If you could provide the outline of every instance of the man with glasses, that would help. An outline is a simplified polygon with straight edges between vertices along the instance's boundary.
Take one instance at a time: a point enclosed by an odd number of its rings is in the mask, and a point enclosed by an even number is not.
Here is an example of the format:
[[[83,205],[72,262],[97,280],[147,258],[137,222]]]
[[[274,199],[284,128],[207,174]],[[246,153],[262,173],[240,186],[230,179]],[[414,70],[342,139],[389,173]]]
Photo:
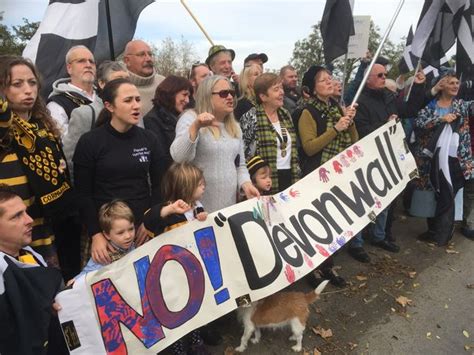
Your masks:
[[[385,66],[380,64],[374,64],[371,70],[364,88],[357,102],[358,106],[356,115],[354,119],[360,139],[384,125],[389,120],[399,118],[414,117],[424,104],[424,90],[425,76],[421,70],[415,76],[413,88],[408,103],[403,100],[397,100],[396,95],[385,87],[386,79],[387,75]],[[375,246],[391,252],[399,252],[400,248],[394,243],[395,239],[394,237],[387,238],[385,230],[389,208],[388,207],[378,215],[376,219],[375,224],[370,226],[371,244]]]
[[[82,105],[86,105],[100,99],[97,97],[94,87],[94,83],[96,76],[96,64],[92,52],[86,47],[82,45],[71,47],[71,48],[66,54],[65,59],[67,72],[70,77],[56,80],[53,84],[53,90],[49,96],[47,107],[50,111],[52,117],[56,122],[61,132],[62,138],[67,134],[69,121],[73,110]]]
[[[142,118],[152,109],[153,105],[152,100],[155,95],[156,87],[166,78],[158,73],[157,75],[154,65],[155,65],[153,52],[148,44],[141,40],[133,40],[128,42],[125,48],[123,60],[130,75],[130,80],[137,88],[141,97],[141,117],[138,124],[140,127],[144,127]]]

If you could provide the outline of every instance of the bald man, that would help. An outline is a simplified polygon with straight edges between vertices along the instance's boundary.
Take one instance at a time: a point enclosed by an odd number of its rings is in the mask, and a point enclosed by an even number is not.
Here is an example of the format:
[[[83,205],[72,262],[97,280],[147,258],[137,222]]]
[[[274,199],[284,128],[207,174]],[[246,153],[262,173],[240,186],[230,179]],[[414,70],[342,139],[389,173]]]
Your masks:
[[[156,73],[154,65],[154,56],[149,45],[145,42],[141,40],[133,40],[127,43],[124,53],[124,62],[130,75],[130,79],[137,87],[141,97],[141,111],[142,117],[149,112],[153,106],[152,101],[154,97],[156,88],[164,79],[165,77]],[[142,118],[141,117],[139,124],[140,127],[144,127]]]
[[[354,119],[358,133],[361,138],[366,136],[380,127],[384,125],[387,121],[401,117],[401,118],[414,117],[424,104],[424,83],[426,79],[422,71],[418,72],[415,77],[413,86],[409,101],[397,100],[396,95],[385,87],[386,83],[387,74],[385,66],[380,64],[374,64],[370,72],[365,86],[358,100],[358,106],[356,115]],[[370,226],[371,244],[382,249],[395,253],[399,251],[399,246],[394,243],[395,239],[391,234],[391,228],[386,231],[387,218],[389,218],[389,224],[391,225],[392,216],[388,217],[389,207],[388,207],[378,215],[374,224]]]

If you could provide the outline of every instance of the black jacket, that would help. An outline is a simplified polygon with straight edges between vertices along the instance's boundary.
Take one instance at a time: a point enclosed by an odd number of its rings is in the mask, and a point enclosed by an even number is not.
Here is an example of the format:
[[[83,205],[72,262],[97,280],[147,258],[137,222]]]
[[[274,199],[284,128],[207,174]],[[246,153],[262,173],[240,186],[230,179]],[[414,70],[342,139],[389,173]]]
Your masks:
[[[390,116],[394,114],[401,118],[415,117],[420,109],[423,107],[424,99],[424,84],[415,84],[413,86],[409,101],[405,102],[397,97],[396,95],[387,89],[375,90],[365,87],[357,101],[358,105],[357,112],[355,120],[360,138],[364,137],[385,124]]]
[[[166,161],[166,169],[170,166],[173,161],[170,152],[170,147],[175,138],[175,131],[178,118],[172,113],[163,107],[156,105],[154,105],[152,109],[145,115],[143,120],[145,129],[150,130],[156,135],[161,146],[160,150],[164,153],[164,157]]]

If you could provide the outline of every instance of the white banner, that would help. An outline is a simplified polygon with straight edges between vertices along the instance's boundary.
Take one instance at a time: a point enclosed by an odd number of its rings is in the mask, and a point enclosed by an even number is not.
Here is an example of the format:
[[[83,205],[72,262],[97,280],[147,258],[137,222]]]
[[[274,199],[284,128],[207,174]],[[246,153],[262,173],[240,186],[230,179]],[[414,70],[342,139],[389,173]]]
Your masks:
[[[353,16],[354,20],[354,35],[349,36],[348,51],[348,59],[356,59],[365,57],[367,52],[368,48],[370,29],[370,24],[371,16]]]
[[[415,161],[404,143],[404,132],[401,124],[391,121],[331,160],[290,188],[272,197],[249,200],[211,214],[204,222],[195,221],[156,237],[120,260],[86,276],[84,281],[76,283],[72,289],[61,292],[56,299],[62,307],[59,317],[72,354],[155,354],[192,330],[226,314],[239,306],[273,294],[304,276],[341,247],[380,213],[404,188],[416,169]]]

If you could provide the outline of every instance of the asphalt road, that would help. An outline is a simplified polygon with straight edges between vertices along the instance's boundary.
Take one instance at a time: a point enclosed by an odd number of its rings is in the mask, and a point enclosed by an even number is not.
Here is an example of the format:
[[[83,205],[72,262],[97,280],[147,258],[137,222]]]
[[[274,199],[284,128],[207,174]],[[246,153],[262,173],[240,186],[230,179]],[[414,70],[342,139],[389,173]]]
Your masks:
[[[474,283],[474,242],[456,233],[449,248],[439,248],[416,240],[416,236],[424,231],[425,222],[421,219],[399,216],[394,224],[394,232],[401,247],[400,253],[394,254],[366,245],[372,260],[370,264],[362,264],[355,261],[344,251],[336,256],[336,264],[340,266],[339,273],[350,282],[350,286],[342,290],[331,287],[326,288],[321,300],[312,306],[312,311],[303,340],[303,353],[313,355],[319,353],[328,354],[474,354],[474,290],[466,286]],[[295,343],[288,340],[291,331],[287,330],[263,331],[260,344],[250,344],[245,354],[294,354],[290,347]],[[224,344],[208,349],[213,354],[233,354],[233,348],[239,345],[242,329],[233,312],[218,321],[217,326],[224,336]],[[332,332],[332,336],[323,338],[311,329],[319,326]],[[295,287],[304,291],[311,289],[303,280]],[[410,303],[403,306],[396,300],[401,296],[407,298],[398,300]]]

